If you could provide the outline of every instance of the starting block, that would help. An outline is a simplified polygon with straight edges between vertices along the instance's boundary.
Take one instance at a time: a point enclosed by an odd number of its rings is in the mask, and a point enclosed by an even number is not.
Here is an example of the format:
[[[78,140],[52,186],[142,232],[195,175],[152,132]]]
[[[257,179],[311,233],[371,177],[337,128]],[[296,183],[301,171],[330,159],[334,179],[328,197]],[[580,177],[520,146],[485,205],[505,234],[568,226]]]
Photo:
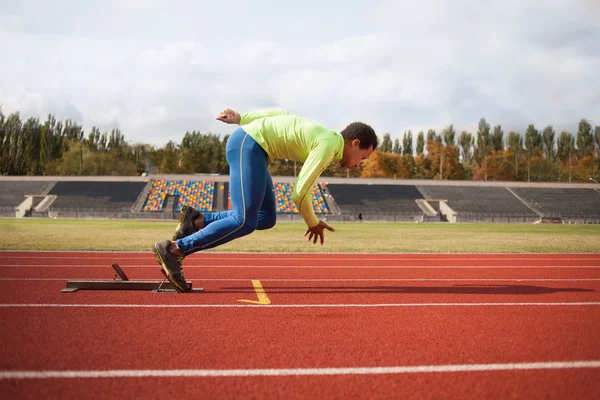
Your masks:
[[[168,279],[164,271],[161,269],[164,277],[163,281],[130,280],[120,266],[116,264],[112,264],[115,274],[112,280],[67,280],[66,284],[66,288],[61,290],[61,292],[70,293],[80,290],[148,290],[154,293],[178,293],[173,284]],[[188,292],[198,292],[203,291],[203,288],[192,288],[192,282],[186,282],[187,286]],[[121,280],[116,280],[118,276]]]

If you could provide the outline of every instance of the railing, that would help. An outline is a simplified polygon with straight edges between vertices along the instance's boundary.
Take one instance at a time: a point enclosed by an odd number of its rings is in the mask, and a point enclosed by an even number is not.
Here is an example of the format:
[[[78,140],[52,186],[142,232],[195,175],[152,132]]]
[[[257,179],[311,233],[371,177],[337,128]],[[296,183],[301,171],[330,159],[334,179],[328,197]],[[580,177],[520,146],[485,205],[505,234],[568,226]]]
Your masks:
[[[528,223],[555,222],[567,224],[600,224],[600,213],[570,214],[565,216],[557,215],[551,215],[543,216],[544,220],[532,213],[484,213],[460,212],[457,216],[457,223],[473,223],[477,222],[494,223]],[[70,209],[54,209],[44,212],[33,212],[32,217],[47,218],[94,219],[125,219],[148,220],[177,220],[179,212],[133,212],[129,209],[122,209],[118,210],[112,209],[72,208]],[[337,215],[327,214],[317,214],[319,218],[329,221],[343,222],[443,222],[441,215],[431,216],[426,216],[422,213],[416,212],[400,212],[371,210],[366,212],[348,212]],[[300,214],[293,214],[277,213],[278,222],[302,222],[303,220]],[[14,207],[0,207],[0,217],[15,217]]]

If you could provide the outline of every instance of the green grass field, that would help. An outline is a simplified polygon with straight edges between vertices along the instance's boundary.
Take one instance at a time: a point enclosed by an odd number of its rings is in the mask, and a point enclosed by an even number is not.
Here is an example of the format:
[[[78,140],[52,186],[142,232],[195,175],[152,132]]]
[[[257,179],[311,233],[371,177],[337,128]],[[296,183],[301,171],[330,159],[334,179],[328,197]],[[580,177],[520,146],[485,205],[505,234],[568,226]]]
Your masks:
[[[308,243],[304,235],[305,227],[304,223],[280,223],[269,231],[257,231],[252,234],[207,251],[216,252],[385,252],[482,253],[518,253],[522,252],[543,253],[596,253],[600,251],[600,225],[470,224],[358,223],[331,223],[337,232],[326,232],[324,245]],[[111,251],[150,251],[151,243],[171,237],[176,222],[120,220],[82,220],[16,219],[0,218],[0,250],[88,250]]]

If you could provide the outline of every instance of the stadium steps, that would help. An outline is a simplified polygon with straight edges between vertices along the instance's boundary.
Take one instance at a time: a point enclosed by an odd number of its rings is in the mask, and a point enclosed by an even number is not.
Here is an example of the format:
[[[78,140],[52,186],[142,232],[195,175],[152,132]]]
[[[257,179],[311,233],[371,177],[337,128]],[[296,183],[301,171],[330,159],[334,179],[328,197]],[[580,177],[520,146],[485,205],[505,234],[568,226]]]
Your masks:
[[[541,211],[534,207],[529,203],[512,190],[510,187],[506,187],[507,190],[532,211],[537,214],[541,217],[543,214]]]
[[[36,213],[37,212],[46,212],[51,205],[53,204],[57,197],[56,195],[47,195],[35,208]]]
[[[175,209],[177,205],[179,200],[179,196],[177,195],[167,195],[165,201],[165,206],[162,208],[167,212],[171,212],[176,213]]]
[[[425,216],[432,217],[437,216],[438,214],[435,209],[431,206],[427,200],[423,199],[416,199],[417,204],[421,209],[424,212]]]
[[[138,213],[141,212],[148,198],[152,185],[151,181],[148,181],[141,192],[140,193],[136,202],[132,208],[132,212]]]
[[[35,211],[38,212],[44,212],[48,210],[48,209],[56,199],[58,197],[55,195],[46,195],[39,204],[35,207]]]
[[[330,211],[332,215],[340,215],[341,211],[335,200],[327,188],[327,185],[323,186],[319,185],[321,191],[325,202]]]
[[[225,187],[223,183],[219,182],[215,182],[212,209],[213,212],[224,211],[223,204],[223,198],[225,195],[224,189]],[[226,203],[226,198],[225,200],[225,205]]]

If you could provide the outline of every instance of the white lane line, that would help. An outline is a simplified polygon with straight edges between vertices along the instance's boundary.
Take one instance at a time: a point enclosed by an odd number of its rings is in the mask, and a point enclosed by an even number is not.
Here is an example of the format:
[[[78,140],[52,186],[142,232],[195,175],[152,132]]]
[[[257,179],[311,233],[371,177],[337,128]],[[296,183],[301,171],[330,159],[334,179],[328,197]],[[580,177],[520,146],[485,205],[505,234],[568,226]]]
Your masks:
[[[197,279],[188,279],[188,281],[201,282],[213,281],[217,282],[221,281],[244,282],[254,279],[266,282],[405,282],[450,281],[455,281],[502,282],[513,281],[518,282],[533,281],[537,282],[552,281],[600,281],[600,278],[503,278],[409,278],[363,278],[365,279],[351,278],[323,279],[315,279],[267,278],[199,278]],[[108,280],[109,278],[104,279],[96,277],[80,277],[78,278],[0,278],[0,281],[55,281],[78,280]],[[160,279],[154,279],[149,278],[145,279],[134,279],[137,281],[155,281]]]
[[[279,268],[310,269],[379,269],[377,268],[386,269],[508,269],[531,268],[541,268],[554,269],[558,268],[577,269],[600,269],[600,265],[541,265],[535,266],[531,265],[505,266],[490,266],[486,265],[482,266],[475,265],[453,266],[447,266],[439,265],[433,266],[427,265],[423,266],[419,265],[384,265],[380,266],[366,265],[322,265],[318,266],[296,265],[271,265],[267,266],[263,265],[183,265],[186,269],[195,268],[237,268],[241,269],[254,268],[268,268],[275,269]],[[59,265],[51,264],[6,264],[0,266],[0,268],[14,267],[29,268],[63,268],[68,267],[79,268],[109,268],[109,265],[90,264],[92,265],[72,264],[63,264]],[[159,268],[159,264],[135,265],[119,264],[125,268]]]
[[[469,364],[439,365],[403,366],[371,367],[327,368],[239,369],[184,369],[150,370],[84,370],[76,371],[72,370],[6,371],[0,371],[0,379],[47,379],[84,378],[129,378],[152,377],[247,377],[270,376],[314,376],[337,375],[365,375],[388,374],[429,373],[474,372],[499,371],[537,370],[600,368],[600,360],[591,360],[589,361],[564,361],[517,363]]]
[[[347,308],[374,307],[480,307],[495,306],[507,307],[524,306],[600,306],[600,302],[522,302],[471,303],[465,302],[463,303],[397,303],[335,304],[268,304],[270,305],[240,304],[67,304],[50,303],[46,304],[0,304],[0,308],[36,307],[41,308],[48,307],[71,308],[75,308],[79,307],[84,308],[248,308],[252,307],[265,308]]]
[[[505,257],[448,257],[449,261],[469,261],[471,260],[476,261],[539,260],[565,260],[569,261],[574,260],[600,261],[600,255],[597,257],[571,257],[563,255],[557,256],[547,255],[545,254],[540,257],[513,257],[509,256]],[[263,254],[251,257],[245,256],[218,256],[202,255],[202,260],[246,260],[250,259],[255,260],[307,260],[322,261],[325,257],[276,257]],[[412,257],[408,258],[401,255],[394,257],[377,257],[377,253],[368,254],[375,257],[358,257],[358,258],[367,260],[394,261],[439,261],[444,259],[441,257]],[[3,258],[7,259],[81,259],[82,256],[41,256],[21,255],[8,255]],[[325,258],[343,261],[355,261],[357,256],[367,256],[359,253],[355,256],[344,254],[346,257],[333,256]],[[152,257],[144,256],[134,257],[122,256],[118,256],[119,260],[148,260]],[[88,260],[97,259],[105,260],[108,257],[116,257],[108,254],[104,256],[87,256],[83,257]],[[307,253],[301,253],[296,255],[301,255]],[[327,253],[328,256],[333,253]]]
[[[534,256],[598,256],[600,253],[596,252],[577,252],[573,253],[565,252],[550,253],[542,252],[442,252],[366,252],[320,252],[316,251],[306,252],[305,251],[299,252],[288,251],[282,252],[264,251],[207,251],[202,253],[209,256],[230,255],[249,255],[253,256],[286,255],[290,254],[295,255],[342,255],[351,256],[360,255],[367,256],[374,255],[397,256],[465,256],[480,256],[484,255],[499,256],[525,256],[529,255]],[[137,250],[139,251],[115,250],[39,250],[17,249],[8,250],[2,249],[0,253],[4,253],[18,255],[22,255],[30,253],[45,253],[62,254],[67,255],[77,253],[107,255],[117,254],[140,255],[147,255],[150,251]]]

